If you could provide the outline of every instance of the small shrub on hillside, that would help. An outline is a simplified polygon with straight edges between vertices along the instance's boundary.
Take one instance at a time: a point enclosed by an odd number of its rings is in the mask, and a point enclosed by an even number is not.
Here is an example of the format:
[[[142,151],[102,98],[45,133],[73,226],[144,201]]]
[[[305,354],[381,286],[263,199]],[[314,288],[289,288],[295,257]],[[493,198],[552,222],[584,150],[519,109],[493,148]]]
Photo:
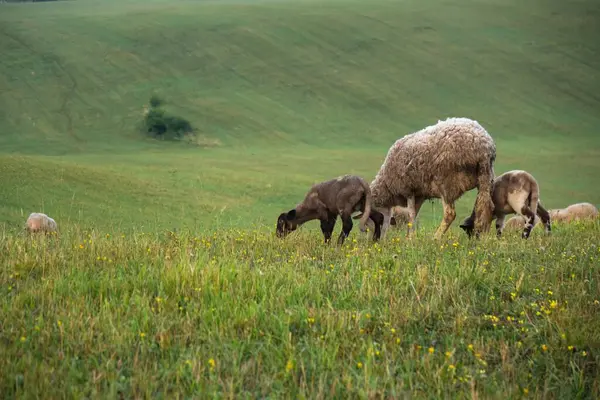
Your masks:
[[[145,113],[144,124],[144,129],[147,134],[154,138],[173,140],[179,140],[185,137],[193,134],[194,130],[190,122],[184,118],[177,116],[168,114],[165,110],[160,107],[165,103],[162,99],[153,94],[149,101],[149,105]]]

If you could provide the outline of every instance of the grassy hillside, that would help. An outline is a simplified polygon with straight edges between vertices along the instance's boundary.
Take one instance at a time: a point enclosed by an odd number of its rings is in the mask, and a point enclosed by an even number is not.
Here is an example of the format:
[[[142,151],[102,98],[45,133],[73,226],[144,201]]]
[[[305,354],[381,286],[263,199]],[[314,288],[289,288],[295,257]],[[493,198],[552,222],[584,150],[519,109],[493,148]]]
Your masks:
[[[283,1],[81,1],[2,5],[0,16],[0,130],[1,218],[12,227],[31,211],[43,209],[63,221],[78,221],[100,227],[205,227],[219,223],[249,226],[273,219],[278,212],[295,204],[311,183],[350,171],[372,179],[394,139],[449,116],[469,116],[482,122],[498,143],[497,172],[520,167],[533,172],[542,185],[542,197],[549,207],[560,207],[579,200],[600,203],[596,174],[600,152],[599,82],[600,52],[597,2],[439,1],[431,2]],[[137,130],[144,105],[153,92],[165,97],[169,111],[190,119],[199,131],[201,146],[160,143],[141,137]],[[440,206],[423,209],[423,220],[439,219]],[[459,218],[468,212],[473,198],[471,194],[459,204]]]

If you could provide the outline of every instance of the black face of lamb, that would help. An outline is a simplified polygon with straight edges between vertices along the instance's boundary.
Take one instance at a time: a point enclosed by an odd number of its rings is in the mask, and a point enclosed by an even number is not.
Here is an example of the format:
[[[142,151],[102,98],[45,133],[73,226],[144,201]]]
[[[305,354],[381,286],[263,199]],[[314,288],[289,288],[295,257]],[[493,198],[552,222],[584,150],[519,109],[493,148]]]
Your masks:
[[[276,232],[277,237],[282,238],[286,237],[289,233],[297,229],[297,225],[291,217],[295,217],[295,210],[285,213],[280,214],[277,221]],[[293,216],[292,211],[294,211]]]
[[[463,222],[459,227],[463,229],[469,237],[472,237],[474,229],[474,225]]]

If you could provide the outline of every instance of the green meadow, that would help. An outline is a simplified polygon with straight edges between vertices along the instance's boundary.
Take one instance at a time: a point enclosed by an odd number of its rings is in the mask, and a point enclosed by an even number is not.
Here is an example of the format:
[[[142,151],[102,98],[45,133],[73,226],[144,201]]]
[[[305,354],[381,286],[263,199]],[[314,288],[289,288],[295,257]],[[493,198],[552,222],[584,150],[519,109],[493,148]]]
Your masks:
[[[311,184],[350,172],[372,180],[394,140],[453,115],[477,119],[497,142],[496,174],[522,168],[537,177],[546,209],[585,201],[599,206],[600,134],[600,7],[596,1],[436,0],[429,1],[281,0],[75,0],[50,2],[0,4],[0,388],[4,398],[203,398],[409,398],[599,398],[600,314],[600,222],[554,225],[551,237],[536,228],[527,242],[514,233],[469,242],[457,225],[471,210],[476,193],[468,192],[457,204],[457,218],[444,240],[436,241],[431,237],[443,214],[439,200],[423,205],[417,237],[409,241],[397,229],[376,246],[354,229],[345,247],[323,246],[316,221],[283,240],[274,238],[276,216],[298,204]],[[193,142],[152,140],[140,131],[144,108],[153,94],[163,98],[167,112],[188,119],[197,131]],[[60,235],[30,239],[21,230],[30,212],[44,212],[57,220]]]

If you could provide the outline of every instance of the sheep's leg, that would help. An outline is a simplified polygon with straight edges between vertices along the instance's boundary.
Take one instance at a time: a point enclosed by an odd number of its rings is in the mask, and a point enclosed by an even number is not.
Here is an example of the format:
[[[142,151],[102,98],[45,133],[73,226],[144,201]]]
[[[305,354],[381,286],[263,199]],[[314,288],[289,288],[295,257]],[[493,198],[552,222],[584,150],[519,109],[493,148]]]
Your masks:
[[[346,237],[348,237],[352,229],[353,225],[351,215],[350,213],[344,213],[340,215],[342,220],[343,225],[342,230],[338,238],[338,245],[342,245]]]
[[[549,234],[551,233],[551,218],[547,210],[542,206],[541,202],[538,202],[537,213],[541,220],[544,225],[546,233]]]
[[[407,208],[409,215],[409,220],[407,224],[407,237],[412,237],[414,233],[414,222],[416,218],[416,200],[414,196],[410,196],[408,197],[407,198]]]
[[[527,239],[529,236],[532,229],[534,225],[535,219],[535,215],[531,209],[528,206],[524,205],[523,206],[521,210],[521,214],[525,217],[526,221],[524,230],[522,234],[522,238]]]
[[[391,208],[383,208],[376,210],[379,212],[383,215],[383,224],[381,230],[381,237],[385,237],[386,234],[391,222],[391,212],[392,212]]]
[[[370,214],[370,219],[373,221],[374,225],[373,241],[377,241],[380,239],[381,235],[381,226],[382,226],[384,222],[384,218],[383,214],[377,211],[373,210],[372,210]]]
[[[505,214],[501,214],[503,215],[498,216],[496,222],[496,227],[497,237],[500,238],[502,234],[504,227],[505,218]]]
[[[425,198],[419,197],[418,196],[415,200],[415,212],[413,224],[413,229],[416,229],[416,220],[419,214],[421,208],[425,201]]]
[[[434,236],[436,239],[440,239],[446,232],[456,217],[455,207],[454,203],[446,202],[444,198],[441,198],[444,212],[444,216],[442,221],[439,227]]]
[[[416,219],[419,213],[421,207],[424,203],[425,199],[421,197],[414,197],[412,196],[407,198],[407,207],[409,214],[409,220],[407,224],[407,237],[413,237],[416,230]]]
[[[334,215],[333,217],[329,215],[327,220],[322,220],[320,221],[321,227],[322,232],[324,236],[324,240],[325,244],[329,244],[335,225],[337,216]]]
[[[488,232],[493,219],[494,205],[492,197],[494,175],[493,160],[489,160],[488,162],[483,162],[478,165],[477,187],[478,191],[475,202],[475,220],[474,229],[476,237],[479,238],[480,234]]]

